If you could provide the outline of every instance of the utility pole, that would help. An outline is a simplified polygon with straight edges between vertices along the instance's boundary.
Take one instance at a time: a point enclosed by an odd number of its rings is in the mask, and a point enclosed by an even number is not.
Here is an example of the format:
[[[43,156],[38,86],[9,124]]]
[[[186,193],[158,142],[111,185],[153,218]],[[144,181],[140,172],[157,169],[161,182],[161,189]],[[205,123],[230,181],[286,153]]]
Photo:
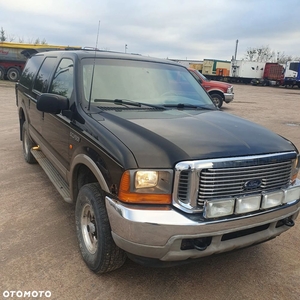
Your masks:
[[[236,44],[235,51],[234,60],[236,61],[237,54],[238,44],[238,42],[240,41],[236,40]]]

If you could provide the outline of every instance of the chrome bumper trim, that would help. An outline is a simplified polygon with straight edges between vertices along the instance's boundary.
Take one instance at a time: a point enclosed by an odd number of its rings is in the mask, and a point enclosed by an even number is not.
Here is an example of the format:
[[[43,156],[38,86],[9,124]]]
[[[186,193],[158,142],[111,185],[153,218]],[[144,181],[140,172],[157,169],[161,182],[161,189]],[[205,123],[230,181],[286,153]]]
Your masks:
[[[231,102],[232,100],[233,102],[234,97],[234,93],[230,94],[232,93],[224,93],[224,101],[227,103]]]
[[[114,240],[118,246],[126,251],[136,255],[167,260],[181,260],[205,256],[238,248],[244,247],[267,240],[276,236],[290,228],[286,226],[275,228],[277,221],[290,217],[296,219],[300,209],[300,200],[264,212],[260,212],[254,215],[242,216],[233,219],[229,219],[206,221],[197,221],[195,217],[176,210],[171,207],[132,206],[124,204],[112,198],[106,197],[106,206]],[[211,245],[205,251],[191,250],[180,250],[180,247],[182,239],[190,239],[213,236]],[[222,242],[221,241],[222,235],[228,233],[256,227],[265,224],[270,224],[270,228],[264,231]]]

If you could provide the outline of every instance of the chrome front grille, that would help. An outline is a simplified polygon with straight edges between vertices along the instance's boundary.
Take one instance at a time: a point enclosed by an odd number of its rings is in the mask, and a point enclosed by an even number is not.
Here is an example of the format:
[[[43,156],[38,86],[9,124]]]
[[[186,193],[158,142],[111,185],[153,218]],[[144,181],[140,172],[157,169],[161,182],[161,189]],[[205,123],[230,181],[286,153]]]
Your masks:
[[[236,196],[251,192],[260,192],[267,190],[285,187],[289,184],[292,165],[291,161],[263,165],[246,167],[214,169],[205,169],[201,170],[200,174],[198,198],[198,204],[203,206],[204,200],[216,198],[221,198],[231,196]],[[246,183],[254,180],[258,180],[262,182],[258,187],[251,189],[246,189],[245,186]]]
[[[220,199],[228,197],[235,197],[279,189],[288,187],[290,183],[290,179],[293,161],[296,157],[296,153],[292,152],[278,154],[234,158],[228,159],[220,159],[196,161],[190,161],[178,163],[175,168],[175,178],[173,194],[173,204],[183,210],[189,212],[199,212],[203,211],[204,202],[215,199]],[[254,181],[255,185],[251,186]]]
[[[186,171],[182,171],[180,174],[180,177],[178,185],[178,196],[181,200],[182,201],[187,201],[188,194],[189,188],[189,182],[190,182],[189,178],[190,172]]]

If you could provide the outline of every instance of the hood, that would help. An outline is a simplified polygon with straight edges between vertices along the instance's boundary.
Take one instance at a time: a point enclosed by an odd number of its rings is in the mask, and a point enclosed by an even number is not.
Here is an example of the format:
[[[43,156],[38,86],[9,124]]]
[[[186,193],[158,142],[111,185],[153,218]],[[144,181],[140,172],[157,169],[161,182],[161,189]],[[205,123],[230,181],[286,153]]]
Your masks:
[[[210,81],[203,81],[202,84],[204,86],[206,86],[218,88],[220,89],[221,88],[227,89],[233,85],[225,82],[212,80],[208,80]]]
[[[208,81],[205,83],[212,84],[213,84],[217,86],[227,88],[233,85],[225,82],[210,80]]]
[[[258,125],[243,119],[220,111],[194,110],[170,110],[160,111],[148,109],[150,110],[136,110],[104,111],[98,114],[93,114],[93,117],[116,136],[120,140],[125,144],[135,157],[137,163],[140,168],[172,168],[178,162],[184,160],[194,160],[265,154],[287,151],[294,151],[295,149],[291,143],[278,135]]]

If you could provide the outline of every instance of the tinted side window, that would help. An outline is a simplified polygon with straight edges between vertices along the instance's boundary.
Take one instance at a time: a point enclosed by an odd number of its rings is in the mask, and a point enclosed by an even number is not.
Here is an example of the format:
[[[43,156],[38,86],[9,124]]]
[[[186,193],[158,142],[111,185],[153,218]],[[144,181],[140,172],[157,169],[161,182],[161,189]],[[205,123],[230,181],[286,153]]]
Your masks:
[[[20,84],[21,84],[26,87],[29,88],[31,87],[33,80],[44,58],[44,56],[34,56],[28,60],[24,69],[22,73],[22,75],[20,79]]]
[[[51,93],[57,94],[70,98],[73,90],[73,61],[70,59],[64,58],[66,59],[62,59],[54,75],[50,90]]]
[[[56,58],[54,57],[46,57],[37,75],[33,88],[38,91],[44,93],[42,92],[46,92],[48,87],[49,82],[49,78],[54,68]]]

